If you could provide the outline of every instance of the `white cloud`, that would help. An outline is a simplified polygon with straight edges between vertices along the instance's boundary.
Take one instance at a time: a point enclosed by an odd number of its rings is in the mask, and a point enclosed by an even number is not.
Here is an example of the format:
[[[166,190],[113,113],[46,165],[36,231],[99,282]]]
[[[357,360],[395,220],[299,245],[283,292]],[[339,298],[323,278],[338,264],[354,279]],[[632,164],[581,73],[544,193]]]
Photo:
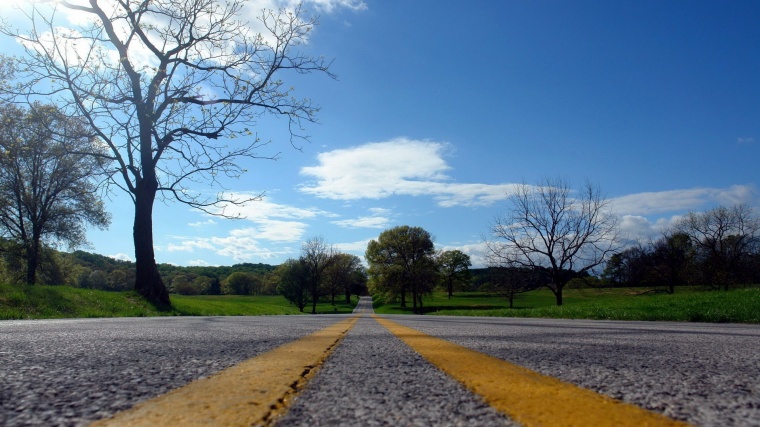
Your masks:
[[[179,237],[174,237],[181,240],[179,244],[171,243],[167,245],[166,250],[170,252],[194,252],[195,249],[210,250],[215,250],[215,248],[208,240],[204,239],[191,239]]]
[[[180,243],[170,243],[165,249],[170,252],[178,251],[193,252],[197,249],[210,251],[218,255],[231,258],[235,261],[240,262],[252,261],[258,259],[271,259],[290,253],[290,249],[275,250],[267,245],[262,245],[260,240],[270,240],[276,242],[281,242],[282,236],[288,232],[272,232],[269,236],[267,231],[254,227],[232,230],[226,237],[192,237],[172,236]],[[296,233],[300,240],[301,230]],[[292,237],[289,241],[299,240]]]
[[[216,225],[217,223],[214,219],[209,219],[205,221],[201,221],[189,223],[187,224],[192,227],[196,227],[209,226]]]
[[[368,5],[362,0],[308,0],[303,3],[308,7],[309,4],[314,4],[317,9],[327,13],[331,13],[338,9],[344,8],[357,11],[366,10]],[[290,4],[297,4],[301,0],[295,1],[290,0]]]
[[[116,253],[118,254],[111,255],[108,257],[118,260],[125,261],[134,262],[134,258],[131,256],[127,254],[121,253]]]
[[[332,246],[338,251],[346,253],[353,254],[361,258],[362,262],[366,264],[364,257],[368,244],[371,239],[362,240],[353,242],[348,242],[333,244]]]
[[[255,228],[249,229],[260,239],[276,242],[298,242],[302,239],[307,227],[306,223],[294,221],[263,220],[258,222],[259,226]]]
[[[699,188],[675,190],[656,192],[647,192],[628,195],[612,199],[612,207],[618,215],[644,215],[674,212],[684,212],[692,210],[698,210],[710,205],[720,204],[729,205],[740,203],[749,203],[755,198],[756,192],[755,187],[743,185],[736,185],[726,188]]]
[[[345,149],[340,149],[319,154],[317,158],[319,165],[301,168],[301,174],[316,178],[315,182],[304,184],[299,188],[302,192],[322,198],[341,200],[372,199],[379,199],[397,195],[433,197],[441,207],[488,205],[507,198],[514,184],[484,184],[452,183],[446,172],[451,169],[442,156],[450,148],[447,144],[435,142],[398,138],[391,141],[371,143]]]
[[[321,216],[333,217],[335,214],[311,207],[303,208],[292,206],[279,204],[269,201],[265,196],[258,200],[253,200],[241,205],[230,204],[217,207],[213,213],[242,218],[255,223],[259,223],[263,221],[268,221],[273,218],[288,219],[311,219]],[[242,192],[233,192],[225,195],[233,200],[239,200],[254,199],[260,196],[258,194],[254,194]]]
[[[278,254],[266,247],[262,247],[257,239],[256,229],[251,228],[233,230],[226,238],[214,237],[210,239],[216,248],[215,252],[222,256],[231,257],[233,260],[242,262],[257,259],[266,259],[275,258]]]
[[[346,228],[386,228],[390,221],[391,210],[384,208],[371,208],[369,211],[371,215],[355,218],[343,220],[332,221],[333,224]]]
[[[192,266],[212,266],[213,264],[207,262],[207,261],[200,259],[196,259],[198,260],[189,260],[187,261],[187,265]]]
[[[336,221],[333,221],[332,223],[341,227],[348,228],[385,228],[389,222],[389,218],[377,217],[359,217],[359,218]]]

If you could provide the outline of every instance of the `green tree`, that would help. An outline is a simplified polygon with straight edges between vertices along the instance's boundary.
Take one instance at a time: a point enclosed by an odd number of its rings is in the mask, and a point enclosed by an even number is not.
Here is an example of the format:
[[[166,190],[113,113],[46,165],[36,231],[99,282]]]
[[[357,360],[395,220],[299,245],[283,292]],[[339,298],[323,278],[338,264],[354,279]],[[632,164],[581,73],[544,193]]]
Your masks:
[[[261,281],[257,275],[247,272],[239,272],[234,272],[227,277],[222,284],[222,291],[224,294],[245,295],[256,295],[260,293]]]
[[[452,297],[455,285],[460,284],[467,284],[470,280],[470,276],[469,267],[472,265],[470,256],[458,250],[442,251],[438,256],[437,260],[439,267],[439,271],[443,282],[448,292],[448,299]]]
[[[185,295],[197,295],[201,293],[201,289],[195,285],[194,279],[196,278],[191,275],[185,274],[177,274],[172,278],[171,283],[171,288],[173,292],[178,294]]]
[[[156,265],[153,240],[153,207],[156,197],[175,200],[216,215],[224,216],[225,206],[253,201],[199,190],[198,182],[218,183],[226,177],[238,178],[244,171],[240,160],[260,158],[256,151],[263,145],[253,130],[263,116],[270,114],[287,118],[292,143],[302,137],[303,123],[316,121],[317,106],[310,100],[294,97],[293,88],[280,78],[284,74],[330,73],[323,57],[310,57],[297,51],[306,41],[317,20],[305,18],[300,10],[262,11],[254,30],[240,17],[248,3],[243,0],[155,0],[149,1],[31,2],[27,14],[31,30],[25,34],[5,25],[0,31],[20,41],[27,54],[19,59],[20,94],[34,97],[54,95],[57,103],[68,115],[84,117],[108,150],[106,157],[114,166],[111,172],[112,183],[130,196],[134,204],[133,234],[136,264],[136,291],[157,304],[170,304],[169,294]],[[62,22],[68,15],[57,10],[75,10],[79,19],[75,22]],[[233,145],[227,138],[239,138]]]
[[[108,275],[102,270],[96,270],[89,274],[86,284],[87,283],[85,287],[94,289],[103,290],[109,290]]]
[[[77,118],[68,117],[55,107],[35,103],[27,110],[8,103],[0,107],[0,227],[6,235],[21,245],[26,263],[26,283],[35,284],[41,259],[43,241],[53,245],[63,243],[72,248],[86,243],[86,226],[91,225],[101,228],[109,226],[110,218],[96,192],[97,186],[95,179],[102,170],[102,162],[95,158],[81,153],[98,151],[98,142],[90,134],[86,123]]]
[[[425,230],[420,227],[399,226],[382,232],[377,239],[369,242],[365,256],[369,265],[369,276],[377,291],[401,297],[401,306],[405,306],[405,294],[410,292],[413,302],[413,313],[424,314],[422,297],[432,292],[437,276],[437,265],[434,258],[435,252],[432,236]]]
[[[298,307],[300,312],[303,312],[306,305],[310,302],[309,281],[309,274],[307,265],[303,259],[289,259],[274,270],[279,278],[279,283],[276,290],[289,301]]]
[[[326,273],[328,286],[327,287],[331,296],[333,306],[335,303],[335,295],[338,293],[343,293],[347,304],[351,303],[351,295],[359,288],[361,288],[363,278],[366,285],[366,276],[363,274],[364,268],[361,263],[361,259],[357,256],[345,253],[335,253]]]
[[[499,260],[498,265],[530,268],[536,270],[545,269],[549,274],[548,288],[554,293],[558,307],[563,304],[563,290],[568,281],[601,265],[618,250],[618,218],[608,210],[610,202],[602,197],[600,190],[589,183],[576,192],[572,191],[568,183],[560,179],[546,179],[533,186],[525,184],[517,186],[510,198],[511,205],[505,213],[496,217],[490,228],[490,234],[486,239],[489,256]]]
[[[213,290],[214,283],[219,281],[218,279],[211,277],[203,275],[199,275],[193,279],[192,285],[197,291],[200,294],[208,295],[212,294]]]
[[[110,290],[119,291],[124,291],[129,289],[128,284],[128,275],[126,271],[117,269],[112,271],[108,276],[108,285]]]

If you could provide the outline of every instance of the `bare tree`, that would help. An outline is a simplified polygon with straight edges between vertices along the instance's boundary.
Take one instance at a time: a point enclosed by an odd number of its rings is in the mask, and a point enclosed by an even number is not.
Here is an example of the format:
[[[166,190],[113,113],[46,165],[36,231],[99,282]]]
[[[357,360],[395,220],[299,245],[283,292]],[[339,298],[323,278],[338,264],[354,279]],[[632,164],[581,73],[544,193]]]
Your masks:
[[[335,260],[334,256],[335,252],[333,248],[327,244],[323,237],[318,236],[303,242],[301,259],[307,271],[307,290],[311,294],[312,310],[312,314],[316,314],[316,306],[319,298],[322,294],[323,290],[323,286],[327,276],[326,271],[333,263]]]
[[[31,4],[28,14],[31,30],[27,32],[8,27],[0,29],[24,45],[27,55],[19,60],[19,70],[25,70],[15,93],[50,98],[69,114],[83,116],[108,148],[107,160],[112,161],[111,182],[131,196],[135,209],[133,233],[136,263],[136,290],[152,302],[170,304],[168,293],[156,266],[153,244],[152,211],[156,197],[175,200],[213,214],[224,215],[222,206],[250,201],[231,198],[222,193],[210,197],[192,186],[201,182],[222,185],[221,178],[242,175],[241,158],[258,158],[256,151],[262,144],[253,130],[259,119],[267,113],[287,117],[292,140],[303,137],[301,124],[314,121],[318,109],[310,100],[294,98],[292,88],[279,79],[282,72],[331,74],[325,60],[302,55],[295,50],[305,42],[316,21],[302,18],[301,10],[276,12],[265,9],[253,23],[242,21],[247,3],[243,0],[115,0],[110,2],[63,0]],[[77,18],[70,23],[64,20],[75,13]]]
[[[618,224],[617,217],[609,211],[609,201],[603,198],[599,189],[588,183],[576,193],[572,191],[568,183],[560,179],[545,179],[536,186],[519,185],[510,197],[511,207],[502,215],[497,216],[490,226],[490,233],[485,240],[490,258],[501,260],[498,264],[516,267],[526,267],[536,270],[545,269],[549,274],[548,286],[554,294],[558,305],[562,305],[563,288],[570,280],[580,274],[588,272],[600,265],[617,249]]]
[[[26,264],[26,284],[36,284],[43,241],[50,244],[63,243],[73,248],[86,243],[85,231],[88,224],[101,228],[107,227],[111,219],[96,191],[98,187],[96,179],[103,166],[93,157],[75,153],[95,150],[98,142],[90,136],[88,127],[77,118],[65,117],[56,107],[34,103],[28,110],[9,104],[0,107],[0,233],[9,237],[20,244]]]
[[[535,270],[523,267],[521,268],[498,266],[489,266],[488,271],[491,285],[489,291],[504,297],[508,300],[510,309],[514,308],[514,301],[523,293],[540,287],[541,273]]]
[[[740,204],[729,207],[721,206],[701,213],[690,212],[676,225],[676,229],[690,237],[692,245],[699,249],[703,271],[709,281],[718,286],[722,286],[726,290],[737,281],[742,261],[747,259],[751,253],[756,253],[760,240],[760,219],[749,205]]]

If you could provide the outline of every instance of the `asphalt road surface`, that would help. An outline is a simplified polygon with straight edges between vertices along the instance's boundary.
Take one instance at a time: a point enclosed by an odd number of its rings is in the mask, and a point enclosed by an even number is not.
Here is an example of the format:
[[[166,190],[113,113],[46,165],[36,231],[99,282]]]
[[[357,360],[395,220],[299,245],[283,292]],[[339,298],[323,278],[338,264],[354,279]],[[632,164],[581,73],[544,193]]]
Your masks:
[[[337,315],[294,316],[0,321],[0,425],[85,425],[184,385],[260,355],[350,317]],[[760,325],[742,325],[487,318],[461,318],[437,316],[381,316],[414,329],[676,419],[703,426],[760,426]],[[517,425],[423,358],[371,317],[371,305],[365,299],[357,308],[355,316],[361,316],[276,423],[283,426],[306,425]]]

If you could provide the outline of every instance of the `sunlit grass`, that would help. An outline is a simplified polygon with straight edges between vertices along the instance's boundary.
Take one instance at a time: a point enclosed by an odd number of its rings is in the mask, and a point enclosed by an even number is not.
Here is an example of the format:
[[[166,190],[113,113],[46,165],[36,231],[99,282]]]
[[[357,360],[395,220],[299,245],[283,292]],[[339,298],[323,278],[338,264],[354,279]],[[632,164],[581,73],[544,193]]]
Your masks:
[[[241,315],[245,316],[291,314],[301,314],[296,306],[290,303],[283,296],[246,296],[228,295],[216,296],[204,295],[192,296],[172,295],[172,304],[175,310],[181,315],[209,316],[220,315]],[[351,313],[357,301],[355,296],[350,305],[337,301],[335,306],[328,302],[321,302],[317,304],[317,314],[323,314],[327,313],[334,314],[342,314]],[[312,313],[310,303],[304,310],[304,314]]]
[[[554,296],[549,290],[539,290],[526,293],[515,303],[515,308],[509,309],[507,299],[478,293],[459,293],[449,300],[445,293],[437,292],[424,301],[426,313],[445,315],[468,316],[521,317],[623,320],[669,321],[760,323],[760,288],[737,289],[727,292],[680,288],[673,294],[649,293],[642,290],[620,289],[590,290],[565,290],[563,306],[557,306]],[[398,303],[378,305],[375,309],[377,313],[411,313],[411,307],[401,308]]]
[[[63,318],[112,317],[181,316],[253,316],[264,315],[301,314],[298,309],[281,296],[193,296],[171,295],[172,308],[160,311],[133,292],[111,292],[74,288],[63,286],[33,286],[0,284],[0,319],[40,319]],[[317,313],[351,313],[357,301],[354,297],[351,305],[336,301],[335,306],[328,302],[320,302],[317,306]],[[311,313],[311,305],[305,309],[303,313]]]

